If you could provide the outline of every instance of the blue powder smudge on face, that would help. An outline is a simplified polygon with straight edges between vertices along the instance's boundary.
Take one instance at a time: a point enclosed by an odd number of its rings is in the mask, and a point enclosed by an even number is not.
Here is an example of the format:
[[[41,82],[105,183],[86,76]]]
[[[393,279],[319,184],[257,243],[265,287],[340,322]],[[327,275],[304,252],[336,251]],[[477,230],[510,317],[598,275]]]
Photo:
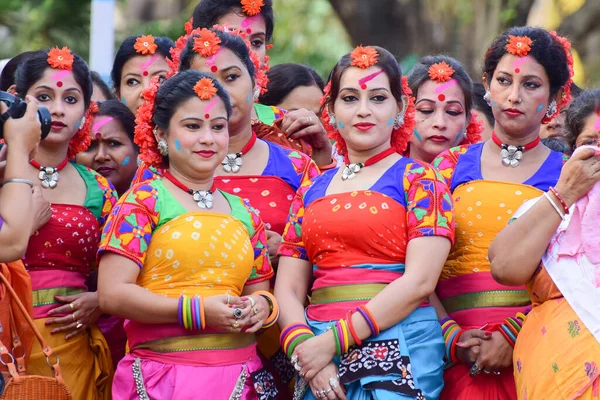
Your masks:
[[[250,102],[252,100],[252,96],[253,96],[252,92],[253,91],[249,92],[247,98],[247,102]]]
[[[452,144],[453,147],[458,145],[462,140],[465,136],[465,131],[464,129],[460,131],[455,138]]]
[[[392,126],[394,123],[394,119],[395,118],[391,117],[390,118],[388,121],[388,126]]]
[[[492,105],[494,108],[498,108],[498,107],[497,103],[493,100],[492,101]]]
[[[80,123],[81,125],[81,120],[78,120],[75,125],[76,126],[74,126],[76,130],[79,129]]]
[[[129,164],[130,160],[130,156],[126,156],[126,157],[123,161],[121,165],[123,166],[127,166]]]
[[[418,129],[414,129],[413,133],[416,139],[420,142],[422,142],[422,138],[418,131],[416,130]]]
[[[543,109],[544,105],[545,104],[540,104],[537,109],[536,112],[539,112]]]
[[[175,139],[174,145],[175,143],[176,150],[181,151],[181,144],[178,139]]]
[[[345,127],[341,121],[337,121],[339,122],[337,124],[339,129],[344,129]]]
[[[123,97],[121,97],[121,102],[125,105],[127,105],[126,99]]]

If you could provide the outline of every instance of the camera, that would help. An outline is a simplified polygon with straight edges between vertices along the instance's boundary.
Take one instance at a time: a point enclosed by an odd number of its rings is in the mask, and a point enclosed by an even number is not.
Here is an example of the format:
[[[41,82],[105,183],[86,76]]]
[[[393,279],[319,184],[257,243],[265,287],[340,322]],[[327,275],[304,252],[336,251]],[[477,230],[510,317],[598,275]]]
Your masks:
[[[7,111],[0,115],[0,138],[3,138],[3,123],[9,118],[18,119],[24,116],[27,108],[27,103],[22,99],[4,91],[0,91],[0,101],[7,105],[8,109]],[[42,106],[38,106],[38,115],[41,125],[41,139],[44,139],[50,132],[52,120],[51,114],[47,108]]]

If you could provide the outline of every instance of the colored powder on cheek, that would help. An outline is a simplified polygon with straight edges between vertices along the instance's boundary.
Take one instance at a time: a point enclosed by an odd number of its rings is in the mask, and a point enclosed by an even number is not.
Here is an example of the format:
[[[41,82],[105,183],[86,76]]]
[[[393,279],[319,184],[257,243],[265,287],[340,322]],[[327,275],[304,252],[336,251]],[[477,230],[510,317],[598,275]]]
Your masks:
[[[544,106],[544,104],[540,104],[537,109],[536,112],[538,112],[542,111],[542,110]]]
[[[392,126],[394,123],[394,119],[395,118],[391,117],[390,118],[388,121],[388,126]]]
[[[176,150],[181,151],[181,144],[177,138],[174,143],[175,143]]]
[[[252,99],[252,92],[253,91],[249,92],[247,98],[247,102],[250,102]]]
[[[457,145],[461,142],[465,135],[465,130],[461,130],[457,135],[454,140],[452,144],[452,146],[456,146]]]
[[[121,97],[121,102],[125,105],[127,105],[126,99],[123,97]]]
[[[341,121],[337,121],[339,122],[337,124],[339,129],[344,129],[345,127]]]
[[[127,166],[128,165],[130,161],[130,157],[128,155],[123,161],[121,165],[123,166]]]
[[[80,123],[81,125],[81,120],[78,120],[74,127],[75,127],[76,130],[79,129]]]
[[[418,129],[414,129],[413,133],[414,133],[415,138],[420,142],[422,142],[422,138],[418,131],[416,130]]]
[[[494,108],[498,108],[498,107],[497,103],[493,100],[492,101],[492,105]]]

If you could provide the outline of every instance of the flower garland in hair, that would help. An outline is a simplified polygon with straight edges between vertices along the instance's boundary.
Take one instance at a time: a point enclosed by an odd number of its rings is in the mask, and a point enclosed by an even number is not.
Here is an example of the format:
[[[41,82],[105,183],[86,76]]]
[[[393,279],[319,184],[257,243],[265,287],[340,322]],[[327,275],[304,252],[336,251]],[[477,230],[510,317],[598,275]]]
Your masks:
[[[573,83],[574,69],[574,61],[573,56],[571,52],[571,45],[570,41],[566,38],[558,35],[556,31],[551,31],[550,35],[561,44],[566,55],[569,74],[569,77],[567,81],[563,86],[563,93],[560,101],[558,102],[555,113],[549,117],[544,116],[541,123],[548,123],[559,114],[562,109],[566,107],[571,100],[571,84]]]
[[[68,150],[68,158],[70,159],[74,158],[79,153],[88,149],[91,142],[91,132],[93,120],[99,108],[97,102],[91,102],[85,113],[84,120],[74,136],[70,139]]]
[[[481,141],[481,135],[485,128],[483,121],[479,120],[476,115],[471,111],[470,113],[471,119],[466,129],[465,136],[463,140],[459,145],[468,145],[477,143]]]
[[[159,81],[159,76],[153,77],[148,86],[142,93],[143,102],[138,109],[135,121],[136,125],[134,133],[134,143],[138,145],[140,149],[140,160],[152,166],[159,166],[162,162],[162,157],[158,149],[158,145],[153,131],[154,125],[152,120],[154,111],[157,92],[160,86]]]
[[[184,22],[184,27],[185,35],[187,35],[189,36],[194,28],[193,27],[193,15],[185,24]]]

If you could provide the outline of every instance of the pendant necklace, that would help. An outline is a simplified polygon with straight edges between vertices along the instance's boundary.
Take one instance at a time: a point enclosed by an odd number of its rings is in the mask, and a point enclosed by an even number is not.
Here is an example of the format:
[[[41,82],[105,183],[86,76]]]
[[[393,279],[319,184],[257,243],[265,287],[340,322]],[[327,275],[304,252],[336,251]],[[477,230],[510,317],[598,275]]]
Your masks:
[[[31,165],[40,170],[38,177],[41,181],[41,186],[46,189],[53,189],[57,187],[57,183],[59,179],[59,175],[58,172],[65,168],[68,162],[68,158],[66,158],[56,167],[44,167],[34,160],[29,161]]]
[[[350,180],[355,178],[357,173],[363,168],[374,164],[380,161],[393,154],[397,153],[395,148],[391,147],[370,158],[363,163],[350,163],[347,154],[345,157],[345,161],[346,165],[342,173],[342,181]]]
[[[495,144],[501,147],[501,152],[502,164],[507,167],[517,167],[523,157],[523,152],[532,149],[538,145],[541,140],[539,136],[533,141],[523,146],[511,145],[503,144],[493,130],[492,135],[492,139]]]
[[[211,209],[213,206],[213,193],[215,189],[214,183],[210,190],[194,190],[186,186],[182,183],[176,178],[168,170],[164,172],[164,177],[174,184],[174,185],[188,193],[192,195],[194,200],[196,201],[199,208],[204,209]]]
[[[253,130],[251,139],[249,141],[243,148],[240,152],[236,153],[227,154],[221,164],[223,165],[223,170],[228,173],[238,173],[240,170],[243,163],[242,156],[246,154],[253,147],[256,142],[257,137]]]

